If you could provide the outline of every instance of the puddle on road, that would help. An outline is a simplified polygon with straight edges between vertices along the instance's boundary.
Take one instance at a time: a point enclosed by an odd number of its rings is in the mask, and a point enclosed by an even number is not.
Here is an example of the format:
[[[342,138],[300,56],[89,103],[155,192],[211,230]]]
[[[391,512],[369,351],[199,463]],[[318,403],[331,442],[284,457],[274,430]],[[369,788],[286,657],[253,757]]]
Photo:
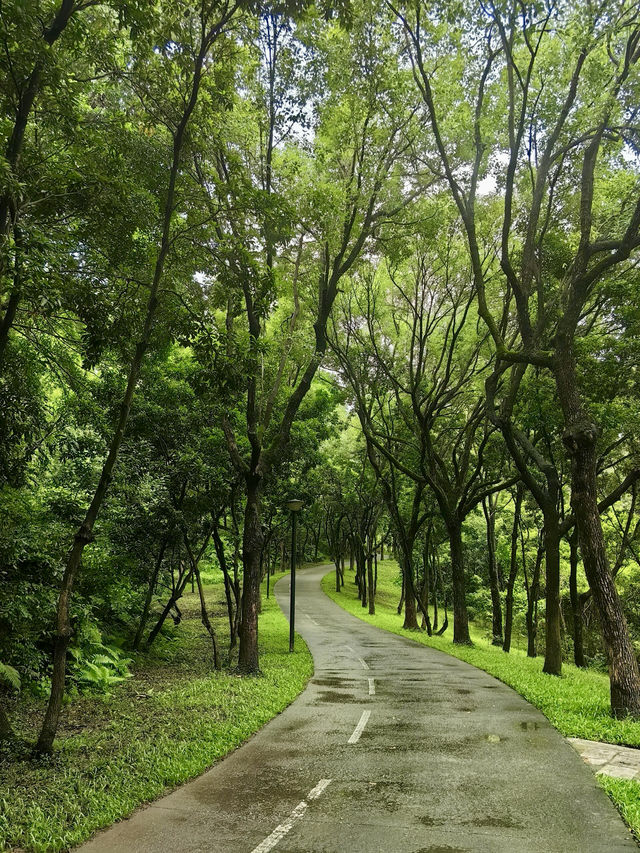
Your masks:
[[[335,691],[325,691],[318,696],[318,701],[344,703],[353,702],[357,701],[354,694]]]
[[[354,684],[354,679],[338,677],[315,678],[311,680],[311,683],[315,685],[329,687],[352,687]]]
[[[428,827],[443,825],[446,821],[440,819],[434,818],[428,815],[419,817],[420,823]]]
[[[434,846],[424,847],[415,851],[415,853],[469,853],[468,848],[462,848],[445,845],[436,845]]]

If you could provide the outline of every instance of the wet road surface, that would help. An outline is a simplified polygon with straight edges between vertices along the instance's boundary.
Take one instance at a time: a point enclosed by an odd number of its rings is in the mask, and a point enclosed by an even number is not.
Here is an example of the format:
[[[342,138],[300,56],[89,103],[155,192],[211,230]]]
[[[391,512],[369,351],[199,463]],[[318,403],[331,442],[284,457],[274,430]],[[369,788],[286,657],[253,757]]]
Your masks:
[[[309,645],[315,661],[315,674],[303,695],[248,742],[202,776],[100,834],[79,849],[85,853],[120,851],[128,853],[270,853],[502,853],[614,853],[638,850],[621,818],[578,755],[537,710],[504,684],[461,661],[367,625],[339,608],[319,588],[326,566],[303,570],[297,577],[296,628]],[[288,577],[276,584],[276,596],[284,611],[288,613]]]

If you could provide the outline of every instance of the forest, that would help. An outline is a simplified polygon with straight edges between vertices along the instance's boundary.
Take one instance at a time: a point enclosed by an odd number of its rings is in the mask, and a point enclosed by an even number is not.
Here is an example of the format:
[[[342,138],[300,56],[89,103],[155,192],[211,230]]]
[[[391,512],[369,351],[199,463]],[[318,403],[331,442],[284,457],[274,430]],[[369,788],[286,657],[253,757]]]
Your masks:
[[[264,583],[290,566],[289,499],[301,499],[297,562],[332,561],[336,590],[355,584],[360,605],[375,614],[378,561],[393,559],[400,625],[470,647],[476,629],[504,656],[522,648],[554,680],[570,665],[608,674],[611,717],[640,719],[640,37],[640,8],[628,0],[490,0],[369,0],[263,3],[228,0],[4,0],[0,5],[0,730],[2,762],[40,762],[53,751],[65,716],[84,695],[109,703],[140,662],[180,626],[184,596],[195,602],[209,671],[252,676],[261,672]]]

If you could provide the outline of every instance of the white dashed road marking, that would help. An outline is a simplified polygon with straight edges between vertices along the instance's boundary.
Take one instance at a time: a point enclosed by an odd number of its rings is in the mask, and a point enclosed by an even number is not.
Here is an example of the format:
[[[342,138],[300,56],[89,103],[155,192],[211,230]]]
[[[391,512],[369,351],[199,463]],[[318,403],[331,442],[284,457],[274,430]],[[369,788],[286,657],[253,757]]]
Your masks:
[[[256,847],[253,849],[252,853],[267,853],[275,847],[278,843],[293,827],[304,815],[308,807],[307,801],[301,801],[291,813],[285,821],[275,828],[273,832]],[[307,799],[312,800],[319,798],[332,780],[330,779],[323,779],[307,794]]]
[[[275,828],[273,832],[256,847],[251,853],[267,853],[290,831],[297,821],[303,817],[308,807],[306,802],[302,800],[285,821]]]
[[[375,695],[375,681],[373,677],[369,677],[371,678],[368,678],[369,688],[369,695]]]
[[[364,658],[358,657],[358,659],[364,669],[368,671],[369,667],[365,660],[363,659]]]
[[[331,779],[323,779],[307,794],[307,799],[312,800],[319,798],[322,794],[326,788],[331,782]]]
[[[371,710],[365,710],[362,714],[360,719],[354,731],[348,740],[348,744],[353,744],[357,743],[364,729],[371,714]]]

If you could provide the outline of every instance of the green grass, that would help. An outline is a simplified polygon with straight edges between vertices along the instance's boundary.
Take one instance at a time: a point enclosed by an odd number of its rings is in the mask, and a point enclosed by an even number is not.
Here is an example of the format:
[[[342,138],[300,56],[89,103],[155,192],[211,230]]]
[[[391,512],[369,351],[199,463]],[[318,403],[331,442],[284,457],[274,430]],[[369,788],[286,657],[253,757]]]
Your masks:
[[[138,806],[197,775],[240,744],[284,708],[301,692],[314,670],[311,655],[300,637],[294,655],[288,653],[288,624],[273,598],[264,601],[260,624],[260,653],[261,677],[240,678],[231,671],[212,672],[210,642],[198,620],[195,599],[186,595],[182,603],[185,618],[170,638],[163,638],[150,655],[138,660],[135,675],[110,698],[79,697],[68,706],[55,753],[51,758],[35,760],[27,756],[0,760],[0,849],[21,848],[28,851],[59,851],[82,842],[95,831],[131,813]],[[221,644],[225,642],[225,618],[220,609],[220,588],[217,584],[207,590]],[[42,708],[34,706],[24,712],[20,734],[33,737]]]
[[[493,645],[478,627],[471,627],[473,647],[454,645],[452,641],[452,624],[442,637],[428,637],[426,633],[402,629],[403,618],[396,613],[400,592],[397,562],[389,560],[378,563],[378,580],[375,615],[370,616],[358,599],[352,575],[345,573],[345,585],[339,594],[335,589],[335,572],[329,572],[322,580],[322,588],[329,597],[349,612],[368,623],[457,657],[489,673],[513,688],[532,704],[541,710],[554,726],[564,735],[640,748],[640,722],[629,719],[615,720],[609,715],[609,682],[607,676],[599,672],[580,669],[565,662],[561,678],[542,673],[543,658],[528,658],[522,650],[513,650],[508,655]],[[635,833],[640,838],[640,783],[598,776],[599,780]]]
[[[640,840],[640,783],[630,780],[626,780],[600,775],[596,778],[617,807],[622,816],[633,832],[636,840]]]

